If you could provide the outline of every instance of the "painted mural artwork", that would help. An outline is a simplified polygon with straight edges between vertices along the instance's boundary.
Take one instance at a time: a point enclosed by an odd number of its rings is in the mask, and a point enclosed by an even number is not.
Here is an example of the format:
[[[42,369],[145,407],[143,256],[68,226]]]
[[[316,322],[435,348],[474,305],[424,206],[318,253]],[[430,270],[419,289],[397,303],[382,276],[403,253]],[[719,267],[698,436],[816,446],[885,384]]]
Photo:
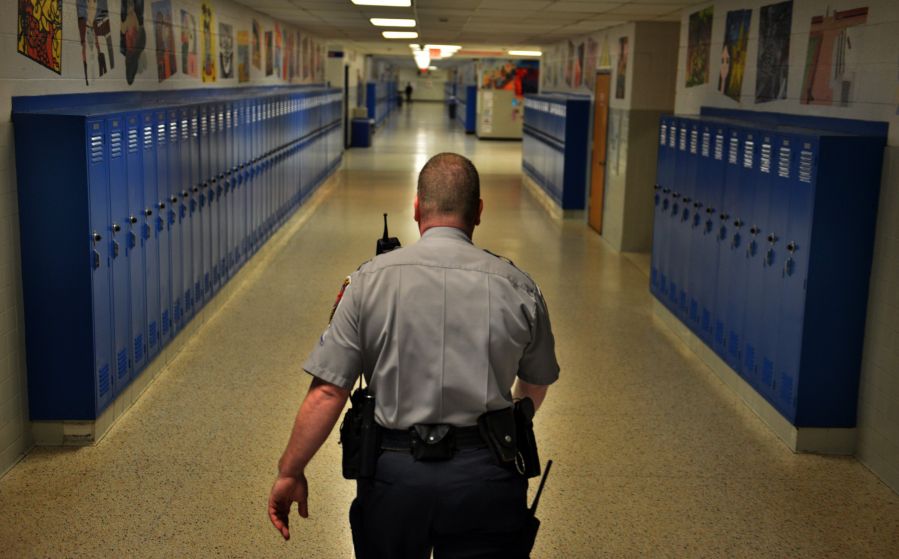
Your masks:
[[[156,46],[156,53],[158,80],[161,82],[173,75],[176,71],[176,59],[174,37],[172,22],[172,11],[171,0],[157,0],[151,4],[151,12],[153,17]]]
[[[262,54],[261,49],[262,45],[261,40],[261,32],[259,24],[257,20],[253,18],[252,23],[252,66],[258,69],[261,69]]]
[[[481,71],[480,89],[497,89],[514,91],[516,96],[520,97],[525,94],[537,93],[539,88],[539,61],[525,60],[514,60],[498,61],[494,60],[486,63]]]
[[[314,59],[314,76],[313,78],[315,82],[323,81],[324,77],[323,55],[324,57],[323,46],[321,43],[315,42]]]
[[[588,37],[586,41],[586,50],[584,84],[591,92],[595,86],[597,64],[598,44],[592,37]]]
[[[576,47],[576,55],[574,60],[573,75],[573,88],[580,88],[583,82],[584,70],[585,44],[582,40]]]
[[[757,71],[755,101],[760,103],[787,98],[787,87],[793,2],[790,0],[785,2],[764,6],[760,9],[759,46],[757,65]]]
[[[201,72],[203,82],[215,82],[217,78],[215,45],[213,37],[214,23],[214,15],[212,6],[210,2],[204,1],[201,6],[202,59]]]
[[[691,87],[709,83],[709,72],[710,50],[713,16],[713,6],[690,14],[689,19],[688,44],[687,52],[686,87]]]
[[[800,100],[801,104],[810,104],[847,106],[852,99],[854,75],[861,62],[858,55],[859,32],[854,27],[867,23],[868,7],[839,11],[835,11],[830,15],[812,17]]]
[[[292,80],[295,74],[295,60],[294,51],[296,47],[296,34],[292,31],[290,31],[285,34],[285,43],[286,47],[285,51],[284,74],[283,78],[286,80]]]
[[[146,66],[146,60],[144,54],[147,42],[147,36],[144,24],[144,0],[122,0],[120,14],[121,18],[120,41],[120,51],[125,59],[125,74],[126,80],[129,85],[133,84],[137,74],[145,70]]]
[[[84,70],[85,84],[89,86],[90,80],[103,76],[108,71],[114,68],[115,57],[113,45],[107,0],[77,0],[76,9],[81,47],[81,54]]]
[[[570,88],[573,86],[573,75],[574,57],[575,47],[572,41],[568,40],[567,43],[567,50],[563,50],[564,58],[564,63],[563,61],[565,85]]]
[[[62,17],[62,0],[18,0],[17,26],[17,52],[61,75]],[[79,31],[81,30],[80,17],[80,9],[81,3],[79,1]],[[84,36],[82,32],[82,50],[84,53]],[[108,37],[108,14],[106,18],[107,32]]]
[[[627,66],[629,54],[629,44],[628,37],[619,37],[619,52],[616,75],[616,86],[615,97],[618,99],[624,99],[626,95],[626,82]]]
[[[220,77],[223,79],[229,79],[234,77],[234,45],[233,26],[229,24],[219,23],[219,57]]]
[[[265,75],[270,77],[273,73],[273,37],[271,31],[265,31],[264,35],[265,39]]]
[[[603,36],[598,66],[601,69],[612,69],[611,51],[608,36]]]
[[[247,83],[250,79],[250,35],[248,31],[243,30],[237,32],[237,74],[239,83]]]
[[[199,77],[199,70],[197,60],[197,38],[196,21],[194,15],[185,10],[181,10],[181,68],[183,73],[196,78]]]
[[[745,71],[747,46],[752,10],[735,10],[727,13],[725,30],[718,84],[718,91],[739,102],[741,96],[742,84]]]
[[[277,77],[281,78],[282,68],[282,32],[279,24],[276,21],[275,25],[275,29],[273,37],[274,43],[274,51],[273,70]]]

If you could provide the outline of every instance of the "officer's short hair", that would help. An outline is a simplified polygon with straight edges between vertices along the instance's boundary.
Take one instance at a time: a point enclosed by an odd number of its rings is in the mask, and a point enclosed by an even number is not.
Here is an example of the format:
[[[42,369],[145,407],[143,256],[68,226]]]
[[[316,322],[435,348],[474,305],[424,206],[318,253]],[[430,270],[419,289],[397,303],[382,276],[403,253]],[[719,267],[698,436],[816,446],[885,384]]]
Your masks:
[[[454,215],[461,216],[466,224],[473,227],[477,219],[480,197],[479,175],[473,163],[468,159],[458,154],[446,152],[435,155],[425,164],[419,175],[417,189],[420,213],[424,218],[433,215]]]

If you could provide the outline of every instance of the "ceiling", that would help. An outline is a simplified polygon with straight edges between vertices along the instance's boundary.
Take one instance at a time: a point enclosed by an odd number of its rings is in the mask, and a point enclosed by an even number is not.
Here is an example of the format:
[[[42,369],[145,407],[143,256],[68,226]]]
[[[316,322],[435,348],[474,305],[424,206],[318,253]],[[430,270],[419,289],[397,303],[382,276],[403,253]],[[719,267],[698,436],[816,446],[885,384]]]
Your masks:
[[[369,54],[410,57],[409,43],[451,44],[464,46],[457,56],[469,57],[501,55],[507,49],[537,48],[631,21],[680,21],[682,8],[695,4],[697,0],[412,0],[412,8],[390,8],[354,5],[349,0],[235,0],[241,4],[285,22],[292,23],[317,35]],[[375,17],[416,19],[419,38],[414,40],[388,40],[381,37],[382,28],[375,27],[368,20]]]

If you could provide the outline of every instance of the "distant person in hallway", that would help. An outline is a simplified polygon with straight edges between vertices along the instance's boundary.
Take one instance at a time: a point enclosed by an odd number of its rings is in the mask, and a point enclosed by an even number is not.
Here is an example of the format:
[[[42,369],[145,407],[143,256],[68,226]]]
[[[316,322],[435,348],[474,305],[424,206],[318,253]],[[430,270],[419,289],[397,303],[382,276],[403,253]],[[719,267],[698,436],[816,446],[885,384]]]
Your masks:
[[[407,82],[407,84],[404,90],[405,95],[405,99],[407,103],[410,103],[412,99],[411,99],[413,91],[413,87],[411,84],[411,82]]]
[[[270,521],[289,540],[289,510],[296,501],[300,516],[308,518],[306,466],[332,431],[361,372],[374,399],[373,416],[381,437],[373,476],[357,480],[357,495],[349,511],[356,557],[367,559],[428,559],[432,552],[440,559],[475,557],[527,558],[527,479],[510,464],[501,464],[493,429],[479,429],[485,418],[511,417],[512,402],[529,398],[538,409],[559,372],[545,299],[533,280],[508,260],[476,247],[471,238],[483,211],[478,172],[468,158],[444,152],[431,158],[420,172],[413,211],[422,238],[417,243],[377,256],[346,278],[327,327],[303,367],[313,377],[281,459],[268,504]]]

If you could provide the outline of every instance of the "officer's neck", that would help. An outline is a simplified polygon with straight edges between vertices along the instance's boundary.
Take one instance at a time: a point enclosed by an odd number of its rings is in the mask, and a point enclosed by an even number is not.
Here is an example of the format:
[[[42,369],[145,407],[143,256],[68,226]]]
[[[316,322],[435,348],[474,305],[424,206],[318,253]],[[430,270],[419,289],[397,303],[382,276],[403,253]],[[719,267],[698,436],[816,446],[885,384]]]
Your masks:
[[[458,229],[465,233],[468,238],[472,240],[474,227],[465,225],[462,220],[456,219],[450,216],[442,216],[424,221],[419,221],[419,227],[420,235],[423,235],[429,229],[437,227],[449,227]]]

